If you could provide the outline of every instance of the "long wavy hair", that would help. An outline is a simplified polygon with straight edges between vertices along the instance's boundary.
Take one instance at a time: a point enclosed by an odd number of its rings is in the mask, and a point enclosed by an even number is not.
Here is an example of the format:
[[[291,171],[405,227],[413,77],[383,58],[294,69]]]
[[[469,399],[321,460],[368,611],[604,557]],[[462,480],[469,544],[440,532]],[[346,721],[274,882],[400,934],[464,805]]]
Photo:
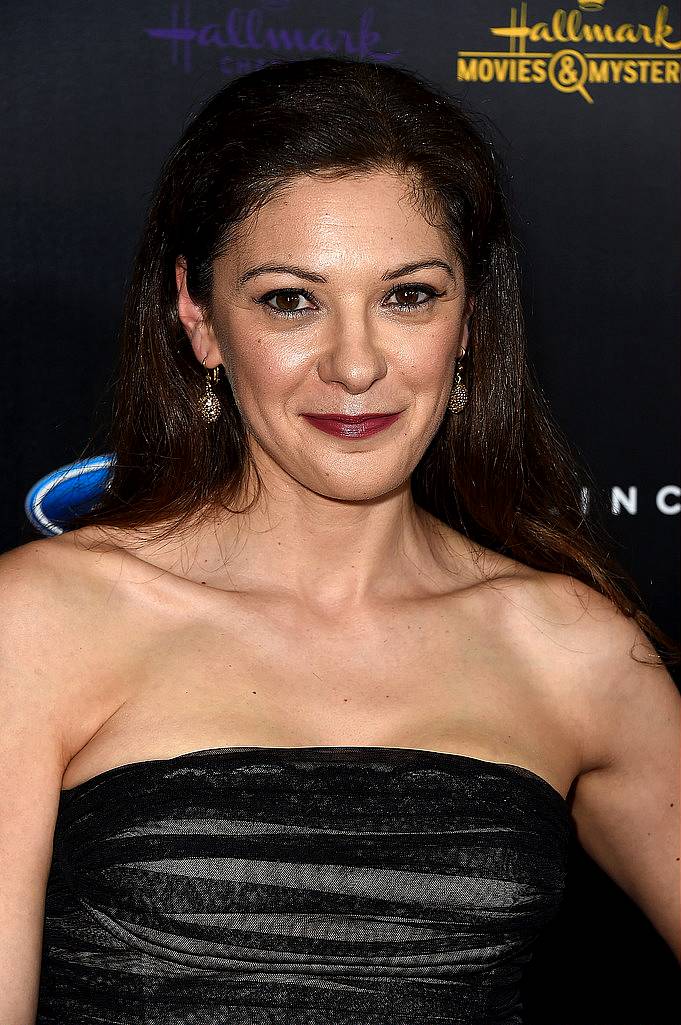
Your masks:
[[[458,416],[446,415],[410,479],[414,503],[477,543],[540,570],[568,574],[597,589],[640,626],[663,661],[678,662],[681,650],[647,615],[635,582],[609,552],[613,543],[601,521],[599,488],[557,427],[527,356],[518,267],[506,195],[506,174],[479,117],[465,111],[453,97],[411,71],[381,63],[334,57],[277,62],[229,82],[195,114],[163,165],[139,243],[125,300],[106,449],[116,457],[105,489],[91,509],[69,520],[68,529],[91,525],[131,528],[158,541],[194,527],[219,506],[236,512],[254,472],[257,498],[262,485],[249,453],[247,433],[226,376],[215,384],[223,412],[215,424],[205,424],[198,409],[206,380],[178,317],[175,261],[181,255],[186,260],[188,292],[211,320],[213,262],[228,250],[238,225],[299,176],[394,172],[413,183],[413,198],[426,218],[436,218],[462,262],[466,294],[475,297],[466,358],[467,405]],[[590,512],[585,512],[583,488],[590,496]]]

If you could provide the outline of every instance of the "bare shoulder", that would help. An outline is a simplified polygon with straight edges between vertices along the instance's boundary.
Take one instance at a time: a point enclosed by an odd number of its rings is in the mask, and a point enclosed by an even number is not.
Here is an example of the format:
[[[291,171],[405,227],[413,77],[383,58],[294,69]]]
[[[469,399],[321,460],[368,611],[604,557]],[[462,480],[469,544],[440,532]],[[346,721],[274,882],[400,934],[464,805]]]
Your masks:
[[[90,617],[97,614],[98,596],[103,597],[107,588],[123,570],[125,553],[110,543],[100,544],[92,533],[75,531],[32,541],[5,552],[0,557],[0,598],[3,614],[30,634],[32,641],[42,647],[57,635],[66,640],[73,632],[86,634],[90,625]]]
[[[56,599],[55,611],[60,610],[66,614],[75,607],[81,619],[96,610],[98,597],[107,597],[110,605],[119,598],[123,602],[126,597],[125,584],[134,585],[148,581],[159,573],[158,567],[143,558],[134,557],[137,549],[144,549],[144,545],[134,532],[109,528],[87,527],[32,541],[0,555],[0,573],[4,588],[19,587],[39,593],[42,599],[42,608],[47,609],[45,598],[50,595]]]
[[[572,738],[582,775],[627,761],[638,745],[646,744],[650,756],[652,747],[664,745],[667,758],[674,756],[673,723],[678,720],[681,697],[676,686],[644,631],[633,617],[624,613],[612,600],[593,587],[571,575],[541,571],[493,553],[483,560],[486,572],[480,592],[486,627],[502,640],[503,655],[510,665],[520,666],[523,678],[531,681],[538,697],[545,695],[557,714],[564,736]]]
[[[83,601],[87,605],[87,595],[84,591],[85,575],[77,572],[78,560],[72,557],[72,545],[65,543],[60,536],[29,542],[0,554],[0,611],[3,621],[3,642],[6,650],[9,646],[35,662],[38,675],[47,668],[47,652],[58,637],[67,638],[69,618],[73,618],[73,610],[82,610]]]
[[[523,649],[539,673],[539,683],[549,689],[579,746],[581,767],[571,792],[570,807],[580,845],[645,913],[681,962],[681,919],[678,915],[681,850],[681,694],[643,629],[610,599],[583,582],[567,575],[521,571],[492,584],[506,599],[506,624],[515,627],[515,645]]]
[[[596,862],[644,912],[681,962],[681,919],[678,915],[681,824],[681,694],[639,623],[597,590],[567,575],[540,573],[517,582],[511,589],[519,611],[538,628],[530,650],[546,669],[554,658],[557,684],[564,697],[581,751],[581,769],[575,781],[570,807],[579,842]]]
[[[63,751],[64,767],[73,753],[86,743],[101,725],[103,713],[120,702],[117,685],[122,677],[121,669],[128,654],[133,662],[137,655],[131,633],[128,647],[120,645],[120,637],[130,613],[129,596],[131,573],[124,551],[110,542],[103,542],[92,532],[72,532],[23,544],[0,555],[0,614],[3,624],[0,654],[4,676],[5,699],[20,722],[29,711],[35,725],[41,717],[50,716],[44,728],[53,730]]]
[[[45,656],[54,635],[52,628],[61,617],[60,603],[56,600],[55,571],[53,560],[44,558],[44,547],[32,542],[3,553],[0,557],[0,615],[3,625],[0,635],[0,670],[2,674],[2,707],[5,732],[3,739],[7,745],[7,731],[13,722],[20,722],[29,707],[34,723],[40,720],[39,707],[54,706],[54,679],[49,670],[49,659]]]
[[[92,557],[77,551],[72,539],[60,536],[23,544],[0,555],[0,830],[0,876],[3,890],[0,907],[0,973],[2,977],[2,1007],[14,1021],[34,1020],[38,994],[46,886],[52,858],[54,832],[64,771],[73,753],[96,730],[101,706],[90,699],[97,683],[103,679],[96,635],[89,625],[104,603]]]
[[[563,653],[559,666],[575,689],[575,696],[585,714],[585,744],[596,766],[610,761],[612,754],[608,741],[613,729],[611,714],[616,712],[621,719],[626,705],[640,709],[646,703],[668,706],[678,695],[675,685],[649,638],[633,616],[625,613],[608,597],[584,582],[563,574],[540,573],[527,582],[523,590],[534,616],[542,623],[547,645],[558,644]]]
[[[670,773],[678,765],[681,742],[681,694],[646,634],[633,617],[622,612],[610,599],[585,584],[570,577],[542,580],[539,589],[549,609],[563,610],[572,637],[567,666],[574,689],[583,743],[585,777],[591,772],[593,779],[608,778],[611,783],[626,776],[657,775],[668,786]]]
[[[652,724],[652,711],[662,718],[677,708],[680,700],[677,688],[646,634],[633,617],[626,614],[609,598],[584,582],[566,574],[543,572],[519,566],[516,571],[491,582],[499,600],[503,599],[507,642],[517,648],[518,657],[530,658],[535,672],[542,685],[554,689],[572,722],[582,750],[582,771],[605,767],[622,755],[627,739],[626,719],[629,714],[629,730],[641,734],[647,722]]]

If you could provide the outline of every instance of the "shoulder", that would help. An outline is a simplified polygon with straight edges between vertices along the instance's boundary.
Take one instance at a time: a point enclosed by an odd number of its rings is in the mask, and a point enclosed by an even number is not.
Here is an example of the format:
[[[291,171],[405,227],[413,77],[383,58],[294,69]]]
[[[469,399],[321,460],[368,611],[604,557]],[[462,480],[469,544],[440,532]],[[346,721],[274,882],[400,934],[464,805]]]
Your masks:
[[[566,574],[522,570],[502,580],[499,592],[504,595],[507,643],[517,646],[519,656],[531,658],[533,670],[541,684],[552,690],[570,717],[574,736],[580,741],[582,773],[624,761],[635,743],[648,731],[647,743],[652,744],[665,733],[665,743],[669,745],[668,721],[677,716],[681,700],[678,690],[647,635],[632,616],[625,614],[609,597],[582,581]]]
[[[111,543],[101,543],[89,530],[65,533],[32,541],[0,554],[0,597],[5,615],[14,615],[24,620],[25,626],[40,630],[50,623],[66,626],[70,618],[75,625],[91,612],[98,591],[103,592],[106,583],[121,572],[125,552],[116,549]]]
[[[624,613],[611,599],[592,586],[568,574],[542,571],[483,548],[471,555],[480,579],[474,590],[481,630],[491,647],[532,686],[539,700],[554,710],[576,750],[583,772],[623,758],[633,733],[642,729],[639,720],[650,721],[653,714],[660,720],[681,702],[676,686],[644,631],[633,617]]]
[[[47,786],[59,778],[68,760],[68,716],[69,698],[64,653],[72,643],[67,609],[68,597],[64,600],[60,566],[50,539],[19,546],[0,555],[0,617],[3,627],[0,633],[0,726],[3,780],[19,780],[25,776],[28,758],[35,758],[40,776]]]
[[[0,616],[3,626],[0,644],[0,667],[3,678],[3,701],[17,721],[48,719],[64,750],[66,759],[93,735],[107,713],[118,706],[127,669],[140,665],[145,632],[131,629],[135,616],[129,594],[134,568],[129,571],[125,552],[108,543],[103,544],[91,533],[73,533],[35,540],[0,554]]]
[[[0,554],[0,612],[5,628],[3,635],[5,644],[18,643],[24,638],[27,650],[43,649],[52,624],[56,629],[66,624],[69,601],[75,599],[83,580],[76,580],[73,573],[73,561],[70,557],[70,546],[65,545],[60,536],[29,542]]]
[[[594,587],[570,575],[524,568],[511,579],[509,589],[517,615],[525,616],[534,623],[548,645],[562,651],[565,664],[575,661],[582,669],[588,664],[601,667],[634,655],[657,663],[658,657],[652,645],[633,617],[624,613],[615,602]]]
[[[561,693],[570,696],[565,703],[580,750],[581,765],[571,798],[571,810],[580,845],[643,911],[681,960],[681,921],[669,896],[678,887],[679,843],[679,783],[681,768],[681,694],[644,631],[609,599],[586,584],[567,576],[541,573],[517,588],[519,602],[546,634],[544,640],[535,643],[531,651],[548,666],[553,656],[556,685]]]
[[[110,607],[117,597],[124,599],[126,584],[136,584],[149,579],[156,569],[154,565],[134,556],[135,549],[142,544],[133,532],[85,527],[58,535],[38,539],[19,546],[0,555],[0,578],[6,601],[11,602],[13,595],[38,598],[44,612],[65,613],[74,608],[82,615],[96,609],[98,597],[106,597]],[[55,605],[49,606],[44,600],[49,596],[57,600]]]
[[[86,659],[87,639],[92,636],[91,620],[96,604],[96,574],[91,560],[77,552],[72,540],[58,536],[33,541],[0,554],[0,614],[3,624],[1,651],[2,666],[25,691],[24,698],[56,701],[60,692],[67,695],[74,661]]]

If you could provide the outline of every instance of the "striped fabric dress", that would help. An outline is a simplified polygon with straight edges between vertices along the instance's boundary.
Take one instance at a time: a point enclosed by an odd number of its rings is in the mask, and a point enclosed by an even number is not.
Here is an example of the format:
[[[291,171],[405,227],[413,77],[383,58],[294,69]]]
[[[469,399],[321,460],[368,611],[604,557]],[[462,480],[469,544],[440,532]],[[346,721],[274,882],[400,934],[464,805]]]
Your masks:
[[[469,1025],[522,1025],[519,984],[541,928],[555,916],[563,895],[571,821],[566,801],[547,780],[520,766],[422,749],[373,747],[229,748],[202,749],[172,758],[130,763],[107,770],[61,793],[47,893],[37,1025]]]

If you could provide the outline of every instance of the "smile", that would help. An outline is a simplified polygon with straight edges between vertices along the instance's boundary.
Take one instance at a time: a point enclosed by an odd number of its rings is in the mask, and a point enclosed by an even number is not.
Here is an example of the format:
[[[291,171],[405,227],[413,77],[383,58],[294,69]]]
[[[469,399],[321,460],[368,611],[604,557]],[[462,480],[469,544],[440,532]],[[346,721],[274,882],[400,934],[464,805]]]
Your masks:
[[[325,433],[339,437],[358,439],[370,436],[388,428],[401,415],[401,411],[385,415],[373,415],[353,417],[347,416],[340,416],[336,417],[329,415],[318,416],[303,414],[304,418],[315,427]]]

